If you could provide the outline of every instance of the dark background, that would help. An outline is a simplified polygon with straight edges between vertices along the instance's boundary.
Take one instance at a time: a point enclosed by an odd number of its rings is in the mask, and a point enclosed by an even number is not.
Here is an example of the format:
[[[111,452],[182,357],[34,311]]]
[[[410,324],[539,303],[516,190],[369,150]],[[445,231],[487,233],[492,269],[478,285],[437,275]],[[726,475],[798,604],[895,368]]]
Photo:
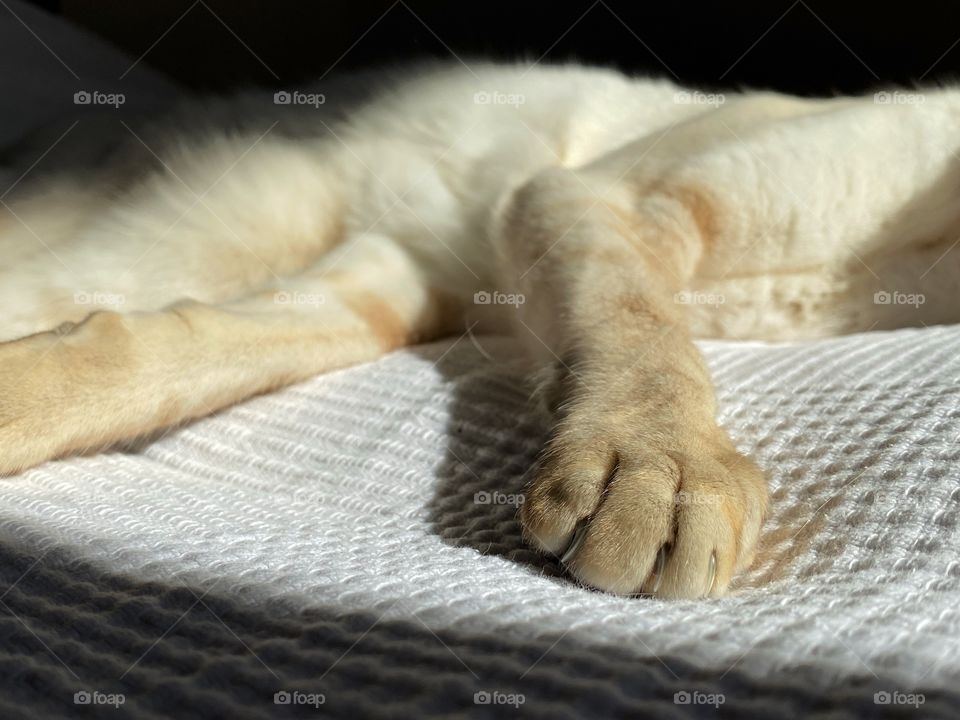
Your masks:
[[[804,94],[862,91],[879,85],[941,82],[960,75],[960,4],[949,1],[850,2],[825,0],[745,0],[741,2],[658,2],[503,0],[327,0],[319,3],[300,0],[47,0],[36,3],[86,26],[145,62],[197,89],[221,89],[254,83],[276,86],[318,76],[332,67],[347,68],[425,56],[481,56],[507,59],[544,57],[547,62],[576,58],[645,73],[672,76],[688,84],[721,89],[740,86],[769,87]]]

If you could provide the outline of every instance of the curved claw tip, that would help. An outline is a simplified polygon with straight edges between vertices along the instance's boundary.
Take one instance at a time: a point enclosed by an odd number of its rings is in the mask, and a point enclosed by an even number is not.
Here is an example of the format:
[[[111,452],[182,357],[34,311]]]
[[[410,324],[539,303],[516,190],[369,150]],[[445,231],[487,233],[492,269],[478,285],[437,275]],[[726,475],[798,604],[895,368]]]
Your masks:
[[[587,524],[580,524],[575,530],[569,544],[566,549],[560,557],[560,563],[565,566],[573,559],[583,543],[586,536],[587,528]]]
[[[707,585],[707,590],[706,595],[709,596],[713,589],[716,576],[716,568],[717,564],[716,555],[716,550],[711,555],[709,569],[709,579]]]

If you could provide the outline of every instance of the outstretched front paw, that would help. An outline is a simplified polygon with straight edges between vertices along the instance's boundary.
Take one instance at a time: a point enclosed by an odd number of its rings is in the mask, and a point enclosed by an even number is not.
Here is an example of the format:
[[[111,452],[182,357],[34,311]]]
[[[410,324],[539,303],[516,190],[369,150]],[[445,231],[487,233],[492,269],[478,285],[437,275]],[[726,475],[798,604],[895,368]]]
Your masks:
[[[639,408],[609,407],[603,398],[586,396],[561,420],[528,490],[522,513],[524,532],[531,544],[560,556],[571,573],[586,585],[621,594],[644,593],[673,599],[723,595],[736,572],[751,564],[768,494],[763,474],[750,460],[737,452],[721,429],[697,412],[686,412],[675,402],[653,403]]]

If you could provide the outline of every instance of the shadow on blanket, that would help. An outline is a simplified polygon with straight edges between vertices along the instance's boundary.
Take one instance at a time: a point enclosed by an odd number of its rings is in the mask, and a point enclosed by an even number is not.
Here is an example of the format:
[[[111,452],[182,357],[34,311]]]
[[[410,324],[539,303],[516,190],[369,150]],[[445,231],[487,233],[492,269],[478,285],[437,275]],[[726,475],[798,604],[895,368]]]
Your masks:
[[[830,717],[875,717],[887,708],[872,703],[877,680],[843,681],[827,698],[806,692],[802,670],[779,671],[760,683],[732,670],[722,676],[665,656],[661,660],[631,656],[629,637],[619,646],[599,645],[576,632],[524,642],[508,631],[494,636],[442,630],[435,633],[413,620],[388,620],[373,612],[349,612],[330,606],[300,612],[287,605],[252,606],[234,600],[228,587],[149,582],[97,568],[56,544],[39,554],[2,544],[0,552],[0,717],[113,717],[114,707],[74,702],[75,693],[99,693],[98,699],[123,696],[123,715],[141,717],[211,718],[330,717],[368,718],[454,716],[498,717],[514,714],[521,700],[523,715],[538,717],[677,717],[680,710],[697,717],[715,716],[717,705],[677,707],[674,693],[697,693],[718,698],[721,716],[746,712],[767,716],[807,716],[837,704],[846,710]],[[949,717],[960,697],[929,690],[923,709],[924,717]],[[274,701],[276,692],[309,703],[278,708]],[[496,694],[501,704],[475,704]]]
[[[541,574],[559,577],[567,575],[556,558],[540,555],[523,542],[518,514],[529,475],[548,436],[549,419],[537,406],[520,377],[506,372],[491,373],[489,367],[480,365],[465,371],[452,363],[453,353],[441,355],[438,361],[434,345],[411,350],[435,366],[452,386],[446,455],[436,469],[435,493],[428,507],[431,526],[443,540],[452,545],[470,547],[484,554],[494,554],[524,565]],[[498,337],[493,346],[507,348],[507,341]],[[514,430],[508,435],[502,434],[505,427]],[[491,418],[497,419],[497,427],[491,425]],[[510,368],[509,360],[502,367]]]

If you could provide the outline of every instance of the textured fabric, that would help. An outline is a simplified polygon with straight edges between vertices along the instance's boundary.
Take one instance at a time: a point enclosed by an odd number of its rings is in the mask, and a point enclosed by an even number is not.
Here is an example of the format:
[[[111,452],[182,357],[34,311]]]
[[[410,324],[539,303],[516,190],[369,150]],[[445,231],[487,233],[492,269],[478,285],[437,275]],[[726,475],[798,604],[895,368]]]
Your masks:
[[[923,717],[956,716],[960,678],[959,405],[960,327],[862,335],[794,346],[710,342],[703,345],[718,386],[722,421],[742,448],[770,472],[773,502],[757,565],[742,579],[735,594],[719,601],[673,602],[615,597],[577,587],[551,562],[522,547],[514,503],[544,438],[545,424],[506,362],[490,362],[466,339],[410,350],[244,403],[133,449],[51,463],[0,484],[0,717],[113,713],[113,707],[73,705],[74,692],[125,693],[125,709],[144,716],[274,717],[274,693],[285,690],[324,705],[281,707],[285,712],[347,717],[428,717],[450,712],[492,717],[515,712],[511,705],[475,704],[475,692],[497,692],[496,702],[524,699],[522,713],[542,717],[712,715],[722,692],[721,712],[857,717],[899,712]],[[922,707],[875,704],[876,692],[924,694]],[[487,354],[507,359],[507,343],[484,337]],[[707,706],[676,704],[677,692],[686,692]]]

